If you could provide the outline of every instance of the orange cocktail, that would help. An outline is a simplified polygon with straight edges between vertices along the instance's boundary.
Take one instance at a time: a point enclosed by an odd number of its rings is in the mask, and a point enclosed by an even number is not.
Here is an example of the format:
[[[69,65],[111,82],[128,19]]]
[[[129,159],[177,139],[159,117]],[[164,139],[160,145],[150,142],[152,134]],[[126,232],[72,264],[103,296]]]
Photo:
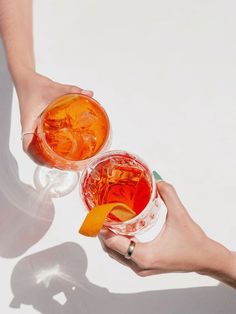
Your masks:
[[[159,199],[154,178],[150,170],[144,162],[138,157],[123,151],[109,151],[92,161],[87,167],[83,173],[81,180],[81,195],[85,205],[89,211],[97,207],[103,209],[101,205],[114,204],[123,204],[132,210],[134,214],[133,218],[127,221],[121,220],[111,211],[108,215],[104,223],[105,226],[118,233],[129,235],[134,234],[151,226],[156,219],[159,209]]]
[[[98,102],[87,96],[79,94],[67,94],[55,100],[49,104],[45,111],[41,115],[40,120],[29,148],[29,152],[32,158],[38,163],[50,167],[54,167],[63,170],[79,170],[84,167],[89,159],[103,150],[107,145],[109,140],[110,128],[109,120],[107,114]]]

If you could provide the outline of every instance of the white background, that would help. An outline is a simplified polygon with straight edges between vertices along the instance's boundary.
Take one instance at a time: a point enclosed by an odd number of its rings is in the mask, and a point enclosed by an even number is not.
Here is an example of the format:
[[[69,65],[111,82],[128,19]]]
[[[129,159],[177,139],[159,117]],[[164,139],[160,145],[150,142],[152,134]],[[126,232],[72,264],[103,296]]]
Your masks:
[[[112,148],[128,150],[139,155],[166,180],[173,183],[192,216],[210,236],[232,250],[236,250],[236,112],[235,101],[236,97],[235,80],[236,76],[235,1],[225,0],[176,1],[92,0],[41,0],[34,3],[34,31],[37,68],[39,72],[62,83],[72,84],[95,91],[94,97],[104,106],[110,117],[113,130]],[[128,269],[108,257],[103,251],[98,240],[84,238],[76,233],[85,215],[79,197],[78,188],[69,195],[60,199],[54,199],[53,203],[40,205],[41,196],[26,184],[32,185],[35,165],[21,150],[18,104],[15,91],[12,98],[12,89],[1,48],[0,111],[1,132],[0,211],[1,216],[0,235],[1,270],[0,291],[0,312],[5,314],[14,313],[34,314],[75,313],[160,313],[223,313],[230,314],[236,312],[235,292],[210,278],[194,274],[169,274],[145,278],[139,278]],[[48,269],[57,269],[60,278],[51,277],[43,283],[42,279]],[[67,302],[61,306],[62,294],[54,301],[53,296],[60,292],[65,292]],[[8,148],[8,134],[10,134],[10,143]]]

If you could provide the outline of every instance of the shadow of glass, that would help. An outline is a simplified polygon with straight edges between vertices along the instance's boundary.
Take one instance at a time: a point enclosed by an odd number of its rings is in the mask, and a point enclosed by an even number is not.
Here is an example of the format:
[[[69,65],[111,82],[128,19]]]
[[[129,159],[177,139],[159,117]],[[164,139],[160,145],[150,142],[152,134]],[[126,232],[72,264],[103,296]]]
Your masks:
[[[205,287],[144,292],[125,294],[110,293],[107,289],[92,284],[86,277],[87,263],[87,258],[83,249],[76,243],[68,242],[37,253],[24,258],[18,262],[13,271],[11,279],[11,286],[14,297],[10,305],[13,308],[19,308],[21,304],[33,306],[38,311],[43,314],[51,314],[55,313],[68,314],[90,313],[105,314],[126,314],[147,313],[177,314],[224,313],[231,314],[235,313],[236,305],[235,290],[223,285],[212,287]]]
[[[1,166],[0,169],[0,256],[7,258],[15,257],[20,255],[37,242],[43,237],[49,228],[54,218],[54,209],[53,204],[48,195],[41,195],[32,187],[20,181],[18,173],[18,166],[16,161],[9,149],[9,139],[11,119],[11,109],[12,103],[13,87],[8,70],[2,42],[0,41],[0,126],[1,124],[0,141],[1,148],[0,161]]]

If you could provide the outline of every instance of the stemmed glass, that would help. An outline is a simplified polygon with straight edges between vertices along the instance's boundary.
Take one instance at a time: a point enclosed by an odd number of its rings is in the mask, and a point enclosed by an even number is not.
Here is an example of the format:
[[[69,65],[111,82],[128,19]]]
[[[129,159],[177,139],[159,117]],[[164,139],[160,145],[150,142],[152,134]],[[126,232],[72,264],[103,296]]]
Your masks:
[[[66,94],[56,99],[48,105],[40,117],[28,150],[30,157],[40,166],[36,168],[34,175],[34,182],[37,189],[50,191],[51,196],[58,197],[65,195],[72,191],[78,182],[78,173],[91,161],[94,156],[99,154],[108,148],[110,141],[110,124],[109,119],[105,111],[99,103],[94,99],[88,96],[80,94]],[[33,134],[26,133],[25,136]]]

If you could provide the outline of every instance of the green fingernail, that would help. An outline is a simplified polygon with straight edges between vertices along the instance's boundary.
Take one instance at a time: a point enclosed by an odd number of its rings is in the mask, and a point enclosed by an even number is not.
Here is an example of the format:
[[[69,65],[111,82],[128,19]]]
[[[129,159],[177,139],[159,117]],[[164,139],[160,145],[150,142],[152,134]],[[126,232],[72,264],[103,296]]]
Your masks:
[[[163,180],[161,176],[155,171],[153,171],[153,174],[156,181],[158,181]]]

